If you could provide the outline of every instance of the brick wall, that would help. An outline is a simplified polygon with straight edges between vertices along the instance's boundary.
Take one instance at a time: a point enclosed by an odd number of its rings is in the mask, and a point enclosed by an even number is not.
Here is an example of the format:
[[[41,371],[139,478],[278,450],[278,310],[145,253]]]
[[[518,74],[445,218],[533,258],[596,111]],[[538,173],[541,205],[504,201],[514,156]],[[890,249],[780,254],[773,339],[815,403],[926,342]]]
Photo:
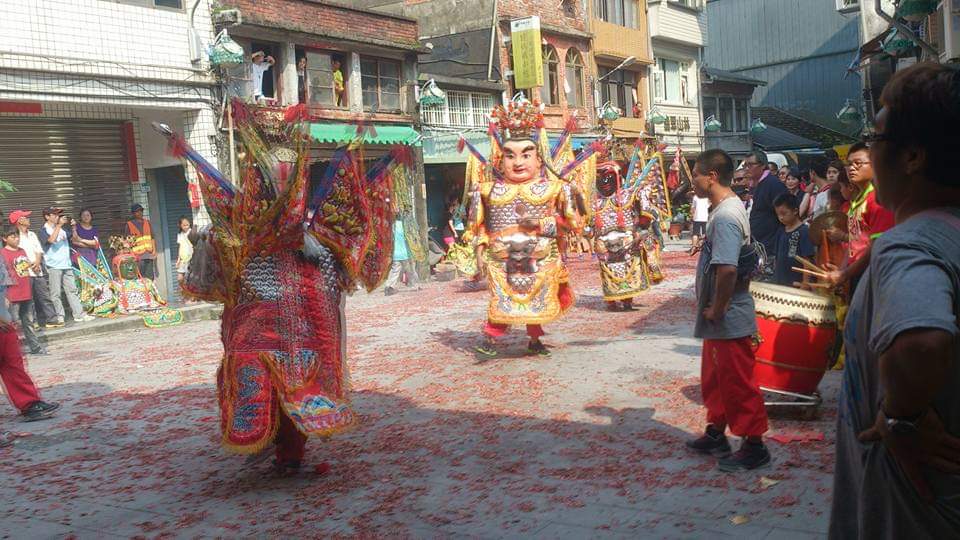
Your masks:
[[[499,8],[501,17],[517,18],[535,15],[540,17],[542,24],[562,28],[577,30],[583,32],[587,32],[587,22],[588,14],[584,12],[584,7],[581,0],[502,0]]]
[[[418,36],[417,23],[410,20],[308,0],[224,0],[223,5],[240,9],[245,23],[300,31],[319,35],[350,36],[356,41],[371,40],[392,42],[405,46],[416,45]]]

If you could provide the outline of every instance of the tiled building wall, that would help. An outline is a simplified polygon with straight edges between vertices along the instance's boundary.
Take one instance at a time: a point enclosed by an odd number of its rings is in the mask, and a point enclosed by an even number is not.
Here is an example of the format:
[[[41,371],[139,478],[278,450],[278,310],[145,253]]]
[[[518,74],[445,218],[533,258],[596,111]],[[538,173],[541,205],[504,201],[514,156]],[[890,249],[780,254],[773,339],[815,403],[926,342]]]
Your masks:
[[[152,110],[176,111],[184,117],[185,137],[206,158],[216,165],[217,157],[212,138],[217,135],[214,101],[210,90],[213,80],[207,72],[206,48],[214,39],[208,0],[200,0],[192,23],[199,38],[199,62],[192,62],[188,31],[192,1],[183,0],[184,9],[156,8],[150,0],[18,0],[4,4],[0,27],[3,44],[0,51],[0,100],[40,102],[46,117],[132,121],[138,156],[142,154],[142,134],[151,128]],[[149,209],[147,193],[141,189],[147,178],[140,159],[136,173],[141,183],[131,185],[132,198]],[[191,181],[197,181],[195,172],[189,166]],[[203,223],[207,216],[201,212],[197,221]]]
[[[0,35],[3,39],[0,67],[125,78],[134,77],[179,81],[202,77],[201,65],[191,65],[188,38],[189,12],[185,9],[154,8],[150,0],[129,3],[106,0],[17,0],[4,3],[0,26]],[[213,40],[208,1],[202,0],[196,11],[194,26],[206,45]]]

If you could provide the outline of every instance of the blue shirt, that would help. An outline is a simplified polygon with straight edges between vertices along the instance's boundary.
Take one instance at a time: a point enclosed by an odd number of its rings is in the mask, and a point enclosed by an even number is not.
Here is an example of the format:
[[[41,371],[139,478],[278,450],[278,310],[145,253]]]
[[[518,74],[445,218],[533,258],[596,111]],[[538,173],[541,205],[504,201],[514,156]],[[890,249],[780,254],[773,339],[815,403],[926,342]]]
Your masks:
[[[799,272],[793,271],[792,267],[803,266],[794,258],[798,256],[808,258],[815,255],[815,247],[810,239],[808,226],[802,223],[801,226],[788,233],[783,226],[779,228],[776,242],[775,263],[773,280],[777,285],[792,286],[794,282],[801,282],[803,275]]]
[[[393,233],[394,238],[393,261],[406,261],[410,258],[406,241],[403,223],[399,218],[394,222]]]
[[[44,262],[46,267],[51,269],[66,270],[73,268],[70,256],[70,240],[72,233],[69,227],[63,227],[59,232],[58,238],[51,244],[48,240],[55,226],[45,223],[41,229],[39,238],[45,252],[44,257]]]

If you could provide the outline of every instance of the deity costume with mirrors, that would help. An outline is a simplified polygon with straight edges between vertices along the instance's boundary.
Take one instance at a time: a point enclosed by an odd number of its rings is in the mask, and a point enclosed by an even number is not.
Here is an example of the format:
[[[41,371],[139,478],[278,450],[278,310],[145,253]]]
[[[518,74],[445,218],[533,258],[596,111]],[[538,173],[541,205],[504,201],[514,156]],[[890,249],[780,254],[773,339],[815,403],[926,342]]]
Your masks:
[[[576,123],[570,122],[561,138],[552,148],[543,127],[543,116],[539,105],[528,101],[520,101],[495,109],[490,127],[492,154],[488,160],[462,138],[461,144],[473,154],[467,170],[479,170],[479,174],[468,176],[466,189],[470,196],[469,218],[464,240],[479,250],[481,267],[486,274],[490,296],[484,333],[491,339],[502,336],[510,325],[524,324],[531,339],[531,352],[546,354],[538,338],[543,335],[542,325],[554,321],[574,304],[575,298],[558,246],[558,239],[565,231],[581,228],[583,216],[578,212],[575,199],[582,189],[569,180],[578,169],[595,170],[594,153],[601,147],[592,145],[574,159],[569,141]],[[535,151],[542,168],[520,179],[503,165],[506,145],[512,142],[523,143],[528,151]],[[478,352],[496,354],[487,347],[478,347]]]
[[[288,109],[281,118],[262,116],[273,111],[253,111],[236,100],[232,104],[238,135],[246,151],[239,184],[235,186],[176,135],[170,135],[172,153],[190,160],[201,174],[201,190],[212,224],[194,235],[195,250],[183,285],[186,292],[197,298],[224,303],[221,334],[225,353],[217,377],[223,445],[233,452],[257,454],[272,442],[276,445],[276,465],[281,469],[299,468],[307,436],[330,436],[354,424],[356,417],[351,406],[345,350],[344,292],[356,290],[358,282],[370,290],[380,285],[391,265],[394,184],[406,185],[410,156],[406,147],[399,147],[367,167],[360,140],[337,150],[319,183],[308,197],[309,136],[304,128],[305,111],[301,106]]]

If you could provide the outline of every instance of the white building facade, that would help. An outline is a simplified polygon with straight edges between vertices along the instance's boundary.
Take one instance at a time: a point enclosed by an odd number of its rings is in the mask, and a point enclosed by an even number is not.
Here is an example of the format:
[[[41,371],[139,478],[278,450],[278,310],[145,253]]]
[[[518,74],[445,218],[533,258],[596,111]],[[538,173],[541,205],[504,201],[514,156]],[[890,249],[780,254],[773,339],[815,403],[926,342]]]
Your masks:
[[[668,145],[668,152],[674,151],[679,146],[686,153],[693,155],[703,150],[703,135],[702,108],[700,94],[700,66],[707,30],[705,8],[706,0],[648,0],[648,16],[654,61],[651,71],[651,105],[666,117],[666,122],[654,126],[655,131]]]
[[[34,228],[41,222],[40,209],[58,205],[77,218],[82,207],[91,209],[104,246],[111,235],[123,235],[131,204],[141,203],[152,222],[158,249],[161,290],[174,294],[177,220],[182,214],[202,223],[206,221],[197,190],[195,172],[167,154],[165,140],[153,131],[151,122],[164,122],[180,133],[206,158],[216,165],[217,101],[212,93],[214,81],[207,70],[206,47],[213,40],[208,0],[20,0],[0,6],[0,35],[4,36],[0,51],[0,177],[18,188],[0,203],[5,212],[22,207],[34,212]]]

